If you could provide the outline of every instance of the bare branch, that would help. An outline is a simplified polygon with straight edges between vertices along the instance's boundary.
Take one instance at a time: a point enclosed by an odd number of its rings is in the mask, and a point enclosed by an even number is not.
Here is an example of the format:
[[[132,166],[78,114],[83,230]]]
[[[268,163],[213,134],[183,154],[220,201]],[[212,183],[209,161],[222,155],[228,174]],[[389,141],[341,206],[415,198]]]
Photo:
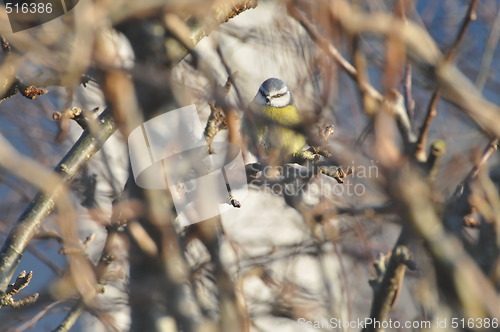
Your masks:
[[[111,135],[115,131],[116,127],[109,110],[105,110],[99,118],[99,131],[94,133],[85,131],[80,138],[62,160],[55,169],[55,173],[59,175],[61,180],[53,188],[49,188],[43,192],[40,192],[23,213],[8,236],[0,252],[0,285],[3,289],[10,280],[13,273],[19,263],[26,248],[29,242],[33,237],[46,216],[53,210],[55,202],[62,191],[65,184],[69,183],[82,167],[100,148]]]
[[[427,158],[425,152],[425,148],[430,127],[432,121],[437,114],[437,105],[441,96],[441,89],[437,88],[434,92],[430,101],[425,118],[420,130],[415,148],[415,158],[423,163]],[[469,26],[476,16],[475,11],[478,1],[476,0],[471,0],[468,10],[456,37],[454,42],[444,57],[444,62],[452,62],[459,46],[464,37]]]

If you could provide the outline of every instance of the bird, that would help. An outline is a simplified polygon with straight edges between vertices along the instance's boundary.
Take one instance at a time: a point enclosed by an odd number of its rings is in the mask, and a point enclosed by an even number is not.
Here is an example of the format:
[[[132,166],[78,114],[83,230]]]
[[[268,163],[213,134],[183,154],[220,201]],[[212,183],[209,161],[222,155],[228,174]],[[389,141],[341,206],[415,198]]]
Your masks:
[[[292,94],[287,85],[281,80],[277,78],[268,78],[260,85],[259,89],[242,120],[242,135],[246,138],[249,151],[256,156],[258,160],[270,165],[278,166],[291,161],[299,157],[302,149],[306,144],[306,137],[296,129],[302,122],[300,113],[294,104],[294,99]]]

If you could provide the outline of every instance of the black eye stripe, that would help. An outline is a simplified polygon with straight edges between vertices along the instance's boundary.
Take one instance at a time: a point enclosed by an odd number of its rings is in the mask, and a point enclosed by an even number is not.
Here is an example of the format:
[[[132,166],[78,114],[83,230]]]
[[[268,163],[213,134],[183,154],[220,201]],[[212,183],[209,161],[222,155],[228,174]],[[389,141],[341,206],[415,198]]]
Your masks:
[[[287,92],[289,91],[286,92],[273,95],[269,96],[267,93],[260,89],[259,88],[259,92],[264,98],[268,98],[270,97],[271,99],[275,98],[279,98],[289,93]]]

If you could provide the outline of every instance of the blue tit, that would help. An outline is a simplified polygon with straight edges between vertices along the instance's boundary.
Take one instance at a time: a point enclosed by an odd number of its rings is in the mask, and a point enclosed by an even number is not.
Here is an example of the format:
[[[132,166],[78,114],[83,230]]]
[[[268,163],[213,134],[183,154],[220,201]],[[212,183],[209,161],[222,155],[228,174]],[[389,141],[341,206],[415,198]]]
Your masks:
[[[242,128],[243,136],[247,138],[249,150],[261,160],[272,165],[279,165],[294,160],[299,154],[306,143],[306,139],[304,135],[293,128],[300,125],[302,120],[299,112],[295,106],[292,94],[287,86],[282,80],[275,78],[269,78],[262,83],[249,108],[250,114],[246,114],[243,118]]]

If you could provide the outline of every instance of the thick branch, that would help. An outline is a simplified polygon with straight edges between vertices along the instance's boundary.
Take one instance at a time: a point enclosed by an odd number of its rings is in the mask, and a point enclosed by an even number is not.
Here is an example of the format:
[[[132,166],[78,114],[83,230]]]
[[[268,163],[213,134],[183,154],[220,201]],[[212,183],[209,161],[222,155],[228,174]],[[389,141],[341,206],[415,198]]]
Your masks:
[[[0,252],[0,289],[5,289],[21,259],[24,252],[29,242],[36,233],[42,222],[54,208],[55,201],[63,188],[65,184],[69,183],[87,161],[95,154],[116,129],[115,124],[108,109],[103,112],[98,120],[100,125],[97,132],[93,133],[86,130],[72,148],[55,168],[55,172],[60,175],[62,181],[49,193],[39,192],[35,198],[20,217],[9,234]]]
[[[384,268],[383,274],[378,281],[373,283],[372,287],[374,288],[374,298],[372,304],[370,317],[374,321],[385,321],[401,290],[402,283],[405,275],[406,268],[410,263],[410,254],[408,248],[401,242],[406,242],[403,235],[408,230],[403,230],[399,239],[392,252],[389,262],[386,268]],[[363,330],[363,332],[373,331],[377,330],[373,324],[366,326]]]

